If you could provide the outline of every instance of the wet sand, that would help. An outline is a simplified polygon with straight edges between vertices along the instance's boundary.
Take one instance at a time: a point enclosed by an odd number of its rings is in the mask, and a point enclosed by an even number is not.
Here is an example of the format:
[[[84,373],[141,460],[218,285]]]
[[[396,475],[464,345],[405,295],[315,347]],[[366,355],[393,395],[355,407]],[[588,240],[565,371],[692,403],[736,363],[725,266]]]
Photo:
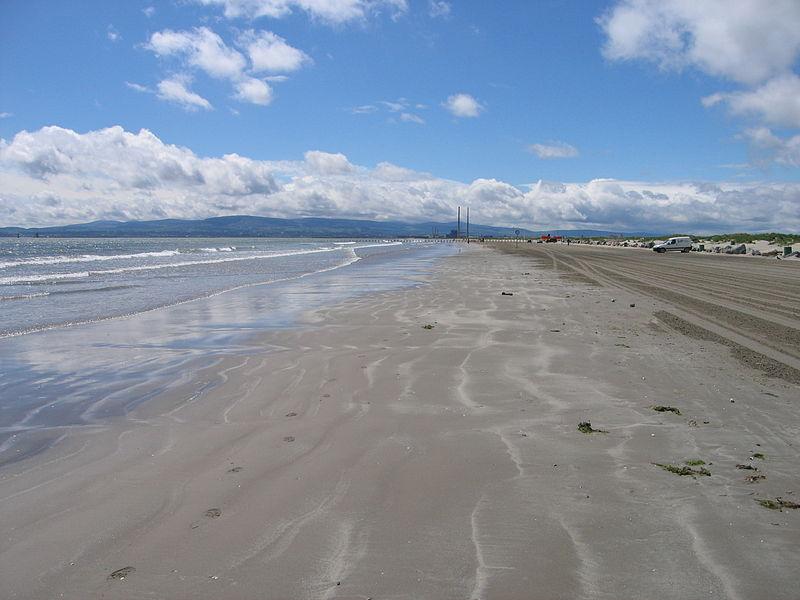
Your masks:
[[[634,286],[601,285],[557,267],[558,257],[510,255],[474,246],[437,263],[425,286],[362,297],[306,316],[305,326],[263,334],[264,351],[241,352],[198,371],[179,385],[100,425],[71,428],[52,448],[0,469],[0,580],[7,598],[540,598],[671,598],[796,599],[800,510],[763,508],[756,500],[800,501],[797,441],[800,430],[800,386],[742,362],[725,342],[686,336],[659,315],[671,307]],[[681,466],[700,458],[711,475],[678,476],[652,463]],[[576,427],[586,420],[603,432],[584,434]],[[655,405],[675,407],[680,413],[653,411]]]

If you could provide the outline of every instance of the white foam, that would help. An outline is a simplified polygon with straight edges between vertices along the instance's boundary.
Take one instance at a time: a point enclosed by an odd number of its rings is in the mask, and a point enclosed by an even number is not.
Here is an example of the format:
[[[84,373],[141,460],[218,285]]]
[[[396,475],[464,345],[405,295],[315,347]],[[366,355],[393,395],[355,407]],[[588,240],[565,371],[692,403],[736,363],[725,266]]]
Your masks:
[[[266,281],[248,283],[210,293],[193,298],[125,314],[70,322],[33,327],[25,330],[5,333],[0,333],[0,339],[14,337],[56,329],[72,327],[113,320],[129,318],[139,314],[148,313],[192,302],[206,298],[212,298],[219,295],[241,289],[277,283],[299,279],[345,267],[362,259],[349,247],[351,257],[341,264],[298,275]]]
[[[0,268],[5,268],[36,265],[45,265],[69,263],[96,262],[115,260],[122,260],[143,258],[150,257],[168,257],[180,254],[179,250],[166,250],[161,251],[127,254],[105,255],[93,255],[89,254],[66,256],[52,256],[36,257],[25,259],[20,259],[13,261],[0,262]]]
[[[91,272],[87,271],[82,271],[80,272],[62,273],[18,276],[10,277],[4,277],[0,278],[0,285],[13,285],[21,283],[32,283],[70,279],[79,279],[89,277]]]
[[[402,245],[401,241],[387,244],[373,244],[342,248],[322,248],[278,253],[262,254],[254,254],[243,256],[235,256],[205,260],[185,261],[125,267],[101,270],[93,270],[77,272],[33,275],[23,275],[0,278],[0,285],[11,285],[23,283],[34,283],[54,280],[77,279],[84,278],[95,275],[101,276],[103,275],[156,270],[233,262],[257,260],[313,254],[346,250],[352,251],[356,249],[387,246]]]

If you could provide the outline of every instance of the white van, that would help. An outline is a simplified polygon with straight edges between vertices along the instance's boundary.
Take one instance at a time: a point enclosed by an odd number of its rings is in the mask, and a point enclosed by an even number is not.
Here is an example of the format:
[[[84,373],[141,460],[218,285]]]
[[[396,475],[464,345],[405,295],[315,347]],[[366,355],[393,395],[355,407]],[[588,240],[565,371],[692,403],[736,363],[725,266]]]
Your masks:
[[[656,252],[663,253],[669,251],[673,251],[690,252],[692,245],[692,241],[690,237],[686,236],[681,236],[679,237],[674,237],[670,238],[665,242],[655,245],[652,249]]]

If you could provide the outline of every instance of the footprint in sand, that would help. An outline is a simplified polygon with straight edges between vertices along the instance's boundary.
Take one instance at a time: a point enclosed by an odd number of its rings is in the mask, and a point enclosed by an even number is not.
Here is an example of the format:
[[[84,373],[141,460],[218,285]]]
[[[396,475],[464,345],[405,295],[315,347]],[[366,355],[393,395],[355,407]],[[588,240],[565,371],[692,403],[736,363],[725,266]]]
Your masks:
[[[220,517],[222,513],[221,509],[217,508],[211,508],[206,511],[205,510],[204,516],[207,518],[216,518]]]
[[[295,417],[299,414],[293,411],[291,412],[290,412],[285,415],[288,418]]]
[[[291,442],[295,441],[295,437],[293,436],[287,436],[283,438],[284,443],[285,442]]]
[[[237,473],[242,471],[243,469],[243,467],[239,466],[235,466],[227,470],[228,473]]]

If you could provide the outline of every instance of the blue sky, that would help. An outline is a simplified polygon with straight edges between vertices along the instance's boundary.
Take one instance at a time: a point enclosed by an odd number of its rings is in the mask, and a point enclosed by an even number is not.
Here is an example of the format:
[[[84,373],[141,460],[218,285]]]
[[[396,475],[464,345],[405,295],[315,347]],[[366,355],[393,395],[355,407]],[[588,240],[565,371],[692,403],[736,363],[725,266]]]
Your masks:
[[[55,2],[10,0],[0,6],[0,166],[10,182],[0,188],[0,225],[37,224],[105,217],[209,216],[228,212],[419,219],[443,216],[458,202],[473,202],[486,219],[508,224],[619,227],[759,228],[782,225],[800,226],[800,77],[800,7],[792,1],[730,3],[633,0],[594,2],[453,2],[421,0],[177,0],[161,2]],[[141,187],[135,174],[120,182],[110,159],[105,171],[78,169],[70,153],[113,152],[122,145],[133,147],[146,170],[163,154],[186,153],[175,159],[209,187],[187,186],[167,176]],[[242,190],[232,202],[211,198],[213,188],[227,196],[211,161],[236,153],[270,183]],[[95,182],[82,192],[74,185],[80,177]],[[121,171],[130,168],[131,156],[119,155]],[[386,178],[385,163],[404,170]],[[143,151],[141,129],[154,136]],[[527,186],[540,181],[538,197]],[[742,207],[748,196],[760,199]],[[765,210],[778,215],[764,221]],[[176,192],[187,201],[176,205]]]

